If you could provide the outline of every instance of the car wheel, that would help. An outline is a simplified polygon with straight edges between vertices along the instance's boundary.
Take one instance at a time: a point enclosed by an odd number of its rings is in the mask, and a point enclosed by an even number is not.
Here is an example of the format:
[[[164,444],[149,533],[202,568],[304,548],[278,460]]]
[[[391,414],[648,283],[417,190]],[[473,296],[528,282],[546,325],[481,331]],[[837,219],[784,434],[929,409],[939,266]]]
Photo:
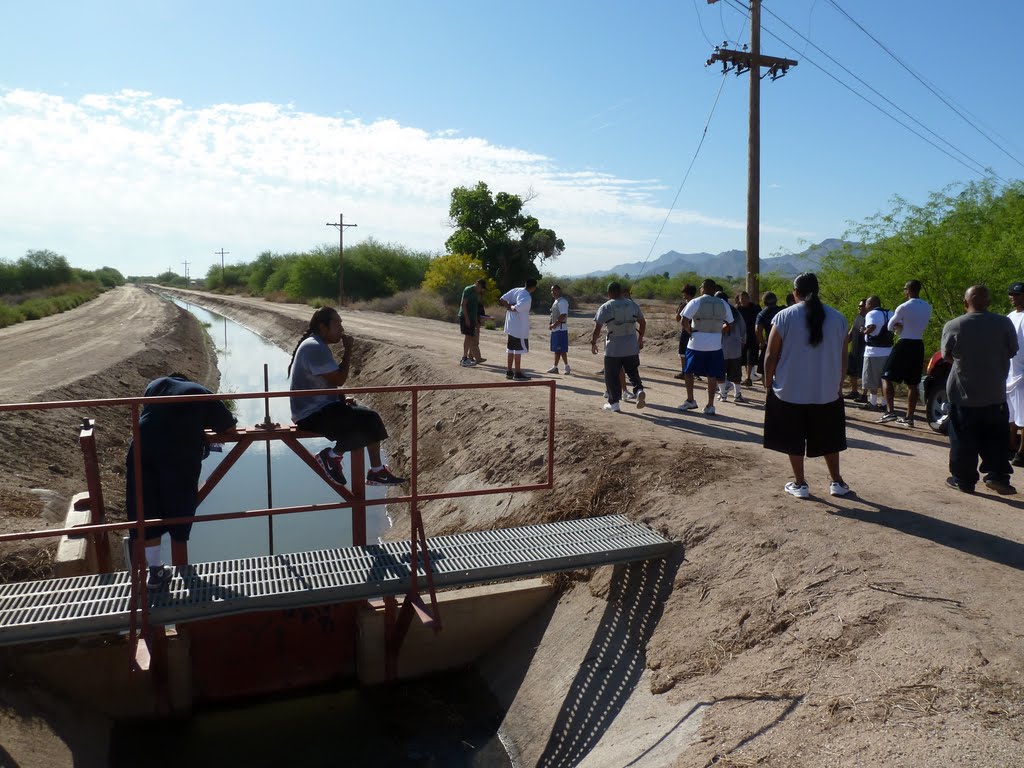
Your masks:
[[[928,394],[925,405],[926,415],[929,427],[936,432],[944,435],[948,433],[949,404],[944,386],[933,386]]]

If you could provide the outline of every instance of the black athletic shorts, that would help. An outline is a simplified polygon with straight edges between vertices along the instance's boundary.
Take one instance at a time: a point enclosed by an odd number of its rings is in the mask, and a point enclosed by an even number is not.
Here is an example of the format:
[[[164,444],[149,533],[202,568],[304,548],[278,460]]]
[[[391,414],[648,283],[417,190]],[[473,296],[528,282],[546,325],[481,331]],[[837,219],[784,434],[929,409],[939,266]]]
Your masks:
[[[910,386],[916,387],[921,380],[924,363],[924,346],[922,340],[910,339],[900,339],[896,343],[887,361],[882,378],[891,382],[902,382]]]
[[[790,455],[805,455],[809,457],[816,457],[845,450],[847,446],[845,431],[845,412],[843,400],[839,398],[828,404],[798,404],[782,401],[769,389],[766,401],[763,444],[765,448]]]
[[[379,414],[371,409],[360,405],[351,405],[340,400],[326,405],[295,423],[299,429],[320,434],[336,442],[336,452],[344,452],[363,449],[369,444],[382,441],[388,437],[387,431]]]
[[[685,357],[691,335],[690,332],[684,330],[680,332],[678,348],[678,353],[680,357]]]
[[[507,351],[515,353],[520,352],[529,352],[528,339],[524,339],[508,335],[507,336]]]
[[[201,467],[197,461],[194,466],[180,466],[157,460],[142,463],[144,519],[165,519],[194,516],[198,505],[198,483]],[[135,522],[137,516],[134,464],[134,448],[130,445],[126,460],[127,477],[126,500],[126,517],[129,522]],[[192,526],[190,522],[181,524],[146,526],[144,536],[146,540],[157,538],[167,532],[174,541],[188,541]],[[133,528],[128,533],[133,541],[137,531]]]
[[[462,335],[472,337],[476,335],[478,325],[469,326],[466,321],[465,315],[460,315],[459,318],[460,331]]]

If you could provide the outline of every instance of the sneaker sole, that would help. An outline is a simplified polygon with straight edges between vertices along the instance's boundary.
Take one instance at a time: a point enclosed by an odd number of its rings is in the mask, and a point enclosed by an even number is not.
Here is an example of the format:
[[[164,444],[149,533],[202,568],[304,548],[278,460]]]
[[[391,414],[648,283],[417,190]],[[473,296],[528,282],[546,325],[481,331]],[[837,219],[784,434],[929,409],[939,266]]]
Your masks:
[[[646,405],[646,395],[644,391],[641,391],[636,398],[636,405],[637,409],[643,409]]]

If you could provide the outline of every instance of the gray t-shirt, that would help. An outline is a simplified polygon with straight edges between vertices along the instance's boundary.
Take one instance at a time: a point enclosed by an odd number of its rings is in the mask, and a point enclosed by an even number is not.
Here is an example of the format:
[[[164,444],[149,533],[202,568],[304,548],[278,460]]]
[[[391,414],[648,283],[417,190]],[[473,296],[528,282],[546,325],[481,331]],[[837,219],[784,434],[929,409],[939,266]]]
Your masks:
[[[842,366],[846,362],[843,355],[848,328],[847,321],[841,313],[829,306],[824,306],[823,340],[816,346],[810,346],[805,304],[800,302],[779,312],[773,320],[773,326],[782,338],[782,348],[773,383],[773,392],[782,401],[799,404],[823,404],[835,402],[840,396]]]
[[[639,354],[638,320],[644,316],[638,304],[629,299],[614,299],[606,302],[599,308],[595,316],[595,322],[603,324],[606,334],[605,357],[627,357]]]
[[[329,388],[333,386],[323,378],[323,374],[339,370],[339,365],[329,347],[318,335],[314,334],[301,342],[295,354],[290,376],[289,389],[294,390]],[[292,420],[296,423],[328,404],[340,400],[340,395],[314,395],[302,397],[290,397]]]
[[[729,360],[742,357],[743,346],[747,339],[747,330],[745,320],[742,314],[737,311],[734,314],[734,321],[731,325],[729,333],[722,333],[722,349],[724,359]]]
[[[946,323],[943,329],[941,347],[944,356],[953,358],[953,365],[946,386],[950,402],[965,407],[978,407],[1001,404],[1006,401],[1006,381],[1011,358],[1017,353],[1018,345],[1015,328],[1007,317],[989,312],[969,312]]]

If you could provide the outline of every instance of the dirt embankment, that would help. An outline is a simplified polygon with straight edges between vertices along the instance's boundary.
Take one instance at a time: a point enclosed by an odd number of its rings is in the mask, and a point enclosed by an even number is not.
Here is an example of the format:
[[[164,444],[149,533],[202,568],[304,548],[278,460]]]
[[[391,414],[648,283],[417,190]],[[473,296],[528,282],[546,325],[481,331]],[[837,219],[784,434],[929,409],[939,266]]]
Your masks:
[[[788,471],[786,459],[759,448],[763,395],[754,391],[752,405],[723,404],[714,419],[675,410],[685,396],[672,375],[678,369],[672,320],[651,307],[649,344],[642,355],[649,408],[616,415],[604,413],[586,318],[571,319],[573,376],[557,376],[556,487],[549,491],[438,502],[424,508],[429,535],[621,511],[685,543],[686,559],[568,578],[561,599],[482,663],[482,669],[508,710],[506,732],[524,765],[869,766],[1024,765],[1022,703],[1024,688],[1024,548],[1019,525],[1021,501],[982,494],[968,499],[944,488],[945,443],[927,432],[874,425],[871,415],[851,410],[843,472],[856,495],[829,498],[823,466],[811,461],[812,500],[798,501],[781,493]],[[421,491],[538,480],[543,470],[546,423],[542,390],[505,388],[425,393],[421,405]],[[457,366],[462,343],[453,325],[372,313],[343,312],[346,327],[360,342],[352,384],[503,382],[504,354],[500,332],[486,332],[481,343],[488,363],[468,370]],[[237,319],[291,351],[311,312],[309,308],[203,296],[202,303]],[[408,397],[374,397],[393,435],[386,445],[398,469],[407,469]],[[548,353],[533,352],[526,365],[541,371],[550,365]],[[534,319],[534,349],[544,349],[543,318]]]

